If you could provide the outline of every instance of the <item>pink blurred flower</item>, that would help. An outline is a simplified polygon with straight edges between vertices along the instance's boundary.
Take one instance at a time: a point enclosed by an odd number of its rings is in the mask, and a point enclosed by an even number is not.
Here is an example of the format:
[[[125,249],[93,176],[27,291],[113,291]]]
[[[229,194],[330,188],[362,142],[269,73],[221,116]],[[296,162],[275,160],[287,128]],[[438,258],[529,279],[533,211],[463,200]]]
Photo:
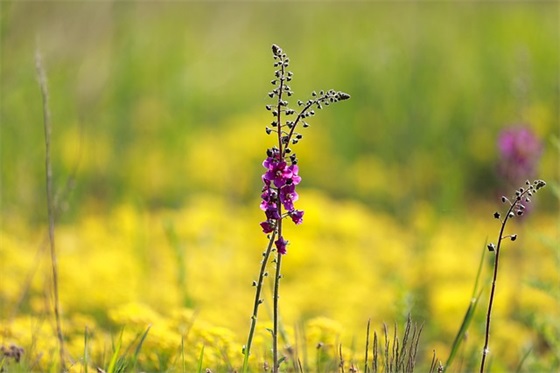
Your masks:
[[[500,134],[498,140],[498,146],[500,154],[500,158],[498,166],[498,171],[500,175],[508,184],[517,184],[535,176],[536,171],[542,152],[542,144],[529,127],[523,126],[518,126],[505,129]]]

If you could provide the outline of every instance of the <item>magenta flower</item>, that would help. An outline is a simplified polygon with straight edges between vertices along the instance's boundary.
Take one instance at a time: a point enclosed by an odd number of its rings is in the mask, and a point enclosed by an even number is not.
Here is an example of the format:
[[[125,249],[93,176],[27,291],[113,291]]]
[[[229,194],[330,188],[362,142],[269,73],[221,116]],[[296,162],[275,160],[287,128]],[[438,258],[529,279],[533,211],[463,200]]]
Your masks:
[[[287,179],[291,178],[292,174],[287,166],[286,162],[282,161],[278,162],[266,162],[266,161],[262,164],[268,163],[269,167],[267,172],[263,176],[263,180],[267,183],[273,182],[275,187],[279,188],[284,185]]]
[[[498,146],[500,153],[500,159],[498,167],[498,172],[508,183],[517,184],[534,176],[542,151],[542,145],[539,140],[528,127],[520,126],[506,129],[500,133],[498,141]]]
[[[273,232],[275,227],[274,220],[269,220],[265,221],[260,223],[263,231],[263,233],[268,234]]]
[[[277,249],[279,254],[284,255],[287,253],[286,244],[287,246],[288,241],[286,241],[282,236],[277,240],[275,241],[275,245]]]
[[[293,210],[289,212],[289,215],[294,223],[297,225],[301,224],[303,220],[304,211],[300,210]]]
[[[283,205],[286,210],[291,211],[295,209],[293,203],[298,200],[299,196],[295,190],[295,184],[292,183],[290,178],[290,182],[282,187],[280,190],[280,201]]]
[[[301,182],[301,178],[298,174],[299,170],[299,167],[296,165],[298,164],[293,164],[289,166],[288,167],[288,168],[291,174],[291,177],[290,175],[293,184],[296,185],[297,185]]]

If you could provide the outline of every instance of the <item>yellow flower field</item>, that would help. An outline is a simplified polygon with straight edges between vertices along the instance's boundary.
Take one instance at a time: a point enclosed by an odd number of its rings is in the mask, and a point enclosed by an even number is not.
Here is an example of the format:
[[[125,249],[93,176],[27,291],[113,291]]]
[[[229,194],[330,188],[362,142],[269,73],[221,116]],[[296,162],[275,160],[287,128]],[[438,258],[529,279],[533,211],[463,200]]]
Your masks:
[[[71,225],[59,225],[56,231],[60,273],[60,292],[65,336],[74,371],[84,371],[84,350],[91,368],[106,365],[121,331],[123,346],[135,346],[141,335],[149,328],[137,363],[149,370],[181,371],[183,365],[196,367],[203,347],[203,366],[218,371],[240,367],[253,294],[252,282],[265,241],[257,226],[261,213],[254,205],[236,206],[217,196],[199,195],[181,210],[148,212],[127,204],[115,209],[108,215],[90,215]],[[433,348],[443,362],[468,305],[486,237],[493,238],[498,228],[488,213],[492,206],[477,206],[477,213],[458,218],[436,220],[434,212],[425,205],[416,207],[412,224],[403,226],[389,216],[373,212],[353,201],[336,201],[317,191],[303,190],[301,204],[306,211],[305,225],[288,230],[291,243],[284,264],[281,303],[282,324],[287,336],[283,346],[297,346],[300,357],[314,367],[317,343],[335,357],[342,343],[348,364],[363,364],[367,320],[378,333],[383,323],[403,325],[407,312],[424,325],[419,361],[428,364]],[[492,344],[500,369],[514,369],[522,352],[531,347],[535,358],[546,359],[555,353],[542,343],[547,321],[558,316],[558,299],[530,285],[532,280],[555,285],[558,273],[557,253],[546,242],[556,237],[557,218],[535,214],[515,228],[523,238],[505,246],[498,290]],[[43,230],[29,231],[15,220],[2,229],[2,263],[6,263],[1,291],[3,320],[2,343],[23,346],[27,360],[33,370],[49,370],[57,351],[49,293],[50,271]],[[267,322],[270,318],[270,294],[268,288],[252,361],[255,368],[270,359]],[[467,348],[480,349],[485,296],[469,333]],[[490,271],[488,257],[482,277],[487,295]]]

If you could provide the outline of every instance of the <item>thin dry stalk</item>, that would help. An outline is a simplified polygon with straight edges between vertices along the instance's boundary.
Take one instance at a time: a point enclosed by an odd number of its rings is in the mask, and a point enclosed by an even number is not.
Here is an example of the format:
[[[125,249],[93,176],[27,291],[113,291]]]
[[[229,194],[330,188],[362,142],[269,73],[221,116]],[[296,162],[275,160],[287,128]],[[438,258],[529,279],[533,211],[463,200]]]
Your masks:
[[[342,351],[342,344],[340,344],[339,347],[339,357],[340,359],[339,366],[341,373],[345,373],[344,366],[344,361]]]
[[[369,345],[370,327],[371,319],[368,319],[366,334],[366,340],[365,353],[365,357],[364,372],[367,373],[368,373],[369,369],[368,364],[368,357]]]
[[[60,368],[62,372],[66,371],[65,366],[64,340],[62,330],[60,314],[60,307],[58,289],[58,271],[57,258],[55,244],[55,211],[52,184],[51,144],[51,120],[49,106],[49,95],[46,75],[41,56],[38,50],[36,50],[36,67],[43,104],[43,108],[45,140],[45,158],[47,203],[49,226],[49,241],[51,258],[54,301],[54,310],[56,325],[56,330],[59,346]]]
[[[413,333],[411,347],[410,345],[409,357],[407,365],[407,371],[412,372],[414,371],[415,364],[418,347],[419,342],[421,333],[423,329],[423,325],[422,325],[418,328],[415,327]]]
[[[437,359],[436,352],[437,351],[433,350],[433,355],[430,367],[429,373],[438,373],[443,372],[443,367],[440,361]]]
[[[373,354],[373,358],[372,367],[374,373],[377,373],[378,371],[378,339],[377,334],[374,330]]]
[[[383,324],[383,332],[385,339],[385,346],[379,351],[377,334],[374,330],[373,350],[372,348],[373,357],[371,365],[373,373],[377,373],[379,370],[386,373],[400,372],[411,373],[414,371],[420,336],[424,326],[412,322],[410,315],[406,322],[403,334],[402,339],[399,338],[397,325],[395,324],[393,332],[389,337],[389,330],[386,324]],[[367,358],[364,371],[369,373],[369,368]],[[379,369],[379,363],[383,365]],[[381,358],[378,356],[381,351]],[[368,333],[368,341],[369,339],[369,331]]]
[[[16,316],[28,294],[34,277],[41,262],[44,252],[49,244],[49,234],[48,231],[37,250],[33,262],[33,266],[29,269],[20,292],[18,299],[11,312],[9,318],[11,321]],[[76,163],[73,168],[66,181],[64,189],[55,195],[54,200],[55,221],[60,216],[63,210],[63,206],[74,187],[77,172],[81,161],[83,136],[83,126],[80,124],[80,143],[76,160]]]

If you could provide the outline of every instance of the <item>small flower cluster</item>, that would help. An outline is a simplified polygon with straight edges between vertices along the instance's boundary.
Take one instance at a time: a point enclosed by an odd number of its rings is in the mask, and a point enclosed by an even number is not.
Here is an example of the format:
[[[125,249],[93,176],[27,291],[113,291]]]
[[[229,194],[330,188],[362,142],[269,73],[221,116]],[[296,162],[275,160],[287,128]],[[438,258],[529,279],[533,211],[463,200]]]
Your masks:
[[[304,128],[309,127],[305,119],[316,114],[313,108],[320,109],[332,103],[351,98],[347,93],[331,90],[311,93],[312,98],[304,102],[298,99],[299,110],[292,109],[284,96],[292,96],[293,92],[288,84],[293,79],[293,73],[286,70],[289,65],[289,59],[279,46],[273,44],[272,49],[275,69],[274,78],[271,83],[275,88],[268,93],[269,97],[276,100],[275,104],[266,105],[266,109],[271,112],[274,119],[266,130],[269,135],[273,133],[277,136],[277,146],[267,149],[267,157],[262,164],[266,170],[262,177],[263,183],[261,208],[265,213],[267,219],[260,224],[264,234],[275,232],[279,235],[274,244],[279,254],[286,254],[286,248],[287,242],[282,235],[281,220],[286,217],[290,217],[295,224],[302,224],[304,211],[295,209],[294,202],[298,200],[298,195],[295,189],[302,179],[298,174],[297,158],[289,146],[297,144],[303,137],[300,133],[294,132],[299,123]],[[290,118],[283,121],[282,115]]]
[[[500,220],[504,228],[507,220],[517,216],[522,216],[526,209],[526,204],[531,202],[531,196],[547,184],[542,180],[536,180],[532,183],[527,180],[526,183],[526,187],[522,187],[515,191],[515,196],[510,199],[505,196],[501,196],[502,203],[507,203],[510,205],[508,210],[504,219],[502,220],[500,212],[494,212],[494,218]],[[514,242],[517,238],[516,234],[513,234],[505,236],[500,236],[499,240],[507,238]],[[487,247],[489,251],[495,251],[497,246],[493,243],[489,243]]]

